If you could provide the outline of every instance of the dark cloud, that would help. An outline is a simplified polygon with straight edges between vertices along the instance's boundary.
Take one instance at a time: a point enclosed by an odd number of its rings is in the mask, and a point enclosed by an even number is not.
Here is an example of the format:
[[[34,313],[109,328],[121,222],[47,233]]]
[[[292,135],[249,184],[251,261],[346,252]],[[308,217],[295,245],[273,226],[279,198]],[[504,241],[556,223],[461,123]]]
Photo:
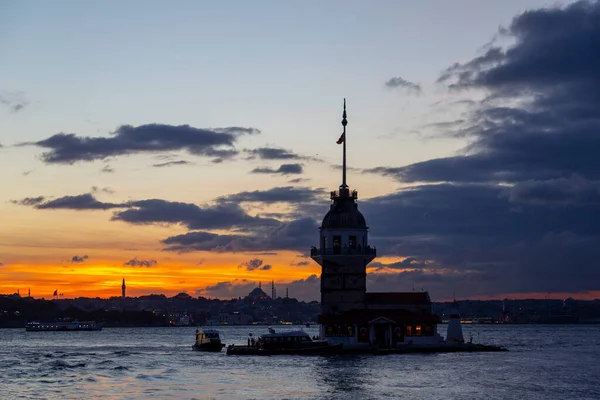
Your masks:
[[[159,263],[155,260],[151,259],[152,260],[139,260],[138,261],[137,257],[125,262],[123,265],[127,266],[140,267],[144,267],[149,268],[154,266],[158,264]]]
[[[257,158],[263,160],[303,160],[312,159],[309,157],[305,157],[286,149],[280,148],[266,147],[254,149],[249,149],[243,150],[247,153],[250,154],[249,159]]]
[[[372,264],[377,272],[370,276],[370,287],[381,288],[397,287],[405,290],[423,285],[437,296],[449,298],[453,289],[467,296],[513,293],[580,292],[600,290],[600,271],[596,266],[600,251],[600,202],[600,159],[596,155],[600,140],[600,2],[579,2],[563,7],[529,11],[516,17],[501,34],[509,37],[505,48],[492,43],[482,55],[447,69],[438,81],[449,84],[450,90],[474,90],[488,94],[484,100],[472,106],[462,119],[443,127],[450,136],[467,138],[471,142],[458,155],[425,161],[402,167],[379,167],[367,171],[392,177],[403,182],[422,183],[390,195],[361,201],[361,207],[371,228],[371,238],[381,254],[409,257],[409,264]]]
[[[252,170],[251,173],[274,174],[288,175],[289,174],[300,174],[303,172],[303,168],[302,164],[283,164],[277,169],[266,167],[259,167]]]
[[[195,231],[170,237],[161,242],[167,246],[165,250],[178,252],[201,251],[230,252],[263,251],[284,250],[307,251],[318,239],[318,225],[312,218],[303,218],[287,222],[278,222],[276,226],[267,230],[260,229],[244,235],[228,234],[218,234],[200,231]]]
[[[546,292],[598,290],[600,272],[596,267],[596,260],[600,253],[600,226],[594,222],[600,218],[600,209],[596,203],[579,201],[567,203],[560,195],[561,202],[532,202],[529,196],[526,201],[518,202],[516,197],[510,198],[510,187],[491,185],[473,185],[442,184],[416,186],[394,194],[361,201],[361,209],[370,227],[371,243],[377,246],[379,255],[395,255],[407,257],[404,261],[390,264],[374,263],[370,266],[387,274],[379,275],[387,280],[385,285],[376,285],[375,277],[370,278],[375,286],[381,288],[402,282],[401,290],[410,290],[410,284],[419,287],[427,282],[430,289],[435,287],[435,296],[450,297],[452,290],[460,290],[468,296],[523,292]],[[389,270],[401,270],[399,280],[395,280]]]
[[[19,200],[11,200],[11,203],[20,205],[29,206],[36,206],[44,202],[46,198],[42,196],[37,196],[39,197],[29,197]]]
[[[0,267],[4,266],[5,264],[2,262],[0,262]]]
[[[80,263],[84,262],[89,258],[87,255],[81,256],[74,255],[71,259],[71,263]]]
[[[73,164],[74,162],[101,160],[111,157],[133,154],[185,150],[191,154],[219,158],[228,158],[238,153],[233,146],[240,135],[259,133],[257,129],[235,127],[211,129],[194,128],[188,125],[181,125],[177,126],[160,124],[148,124],[135,127],[130,125],[122,125],[108,137],[84,137],[73,134],[59,133],[41,141],[25,144],[36,145],[50,150],[42,154],[42,159],[47,163]]]
[[[211,206],[201,207],[192,203],[173,202],[157,199],[134,201],[128,203],[129,209],[114,213],[112,219],[134,224],[150,224],[157,223],[180,224],[192,229],[232,229],[245,230],[260,227],[276,226],[279,222],[274,219],[248,215],[238,204],[230,203],[221,203]]]
[[[156,167],[166,167],[180,165],[189,165],[194,163],[188,161],[182,160],[177,160],[175,161],[169,161],[161,163],[154,164],[151,166]]]
[[[322,189],[313,189],[306,187],[296,187],[288,186],[286,187],[277,187],[266,190],[247,191],[220,197],[217,201],[236,202],[234,203],[247,202],[278,203],[278,202],[299,203],[311,202],[325,198],[325,191]]]
[[[293,178],[295,179],[291,179],[287,182],[292,183],[297,183],[306,182],[310,180],[311,179],[303,178]]]
[[[377,171],[407,182],[514,182],[568,178],[575,174],[589,180],[600,180],[600,160],[595,152],[600,145],[600,54],[597,47],[600,39],[600,2],[581,1],[562,8],[551,8],[529,11],[516,17],[502,33],[513,41],[505,48],[493,44],[484,54],[462,64],[456,64],[446,70],[440,78],[440,82],[447,83],[451,89],[464,91],[474,89],[488,93],[487,98],[471,110],[459,129],[449,129],[448,135],[470,138],[471,142],[461,155],[432,160],[399,168],[383,168]]]
[[[105,165],[100,171],[100,172],[105,173],[113,173],[115,172],[114,168],[110,167],[110,165]]]
[[[511,203],[523,203],[543,205],[576,205],[574,204],[600,205],[600,181],[590,181],[575,175],[570,178],[557,178],[544,181],[532,180],[519,183],[506,189],[506,193]]]
[[[109,203],[99,201],[91,194],[81,194],[83,195],[67,196],[52,200],[48,200],[42,196],[31,198],[26,198],[17,201],[13,200],[12,202],[19,205],[32,206],[38,209],[60,209],[83,210],[105,210],[115,208],[123,208],[128,206],[123,204]]]
[[[290,265],[295,266],[307,266],[312,264],[312,261],[303,260],[303,261],[294,262]]]
[[[263,260],[255,258],[242,263],[237,267],[239,268],[243,268],[247,270],[247,271],[262,270],[269,270],[273,267],[272,266],[267,264],[263,264]]]
[[[386,87],[392,89],[403,89],[410,93],[420,94],[422,90],[420,85],[416,83],[406,80],[401,77],[393,77],[384,83]]]
[[[289,296],[303,301],[314,301],[320,299],[320,278],[315,274],[313,274],[304,279],[295,280],[282,286],[285,286],[288,290]]]
[[[235,298],[247,296],[252,290],[258,286],[255,282],[244,279],[236,279],[232,281],[223,281],[213,285],[209,285],[198,291],[197,294],[208,297],[227,298]]]

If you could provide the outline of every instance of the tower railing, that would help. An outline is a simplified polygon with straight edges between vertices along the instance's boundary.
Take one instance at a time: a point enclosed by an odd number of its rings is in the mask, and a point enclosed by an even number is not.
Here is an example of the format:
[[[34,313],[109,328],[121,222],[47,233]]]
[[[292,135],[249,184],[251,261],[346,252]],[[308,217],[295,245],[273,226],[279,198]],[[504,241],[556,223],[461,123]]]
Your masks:
[[[338,190],[335,190],[330,192],[330,198],[331,200],[335,200],[342,197],[347,198],[352,198],[353,200],[357,200],[358,196],[357,190],[353,190],[351,191],[348,189],[342,189]]]
[[[371,255],[376,256],[376,248],[369,246],[352,248],[346,246],[342,247],[324,248],[318,248],[314,246],[311,247],[311,257],[317,256],[332,255]]]

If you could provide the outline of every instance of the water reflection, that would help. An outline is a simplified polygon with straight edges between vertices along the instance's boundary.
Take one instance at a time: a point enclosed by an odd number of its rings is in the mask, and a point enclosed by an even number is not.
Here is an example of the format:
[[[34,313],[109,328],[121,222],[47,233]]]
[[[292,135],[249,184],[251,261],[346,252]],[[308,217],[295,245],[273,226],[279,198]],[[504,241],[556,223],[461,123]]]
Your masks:
[[[375,383],[372,375],[374,372],[370,366],[369,360],[372,356],[355,355],[349,356],[336,356],[320,357],[316,358],[312,372],[311,378],[315,380],[315,384],[320,388],[324,399],[359,398],[361,399],[370,398],[370,391]]]

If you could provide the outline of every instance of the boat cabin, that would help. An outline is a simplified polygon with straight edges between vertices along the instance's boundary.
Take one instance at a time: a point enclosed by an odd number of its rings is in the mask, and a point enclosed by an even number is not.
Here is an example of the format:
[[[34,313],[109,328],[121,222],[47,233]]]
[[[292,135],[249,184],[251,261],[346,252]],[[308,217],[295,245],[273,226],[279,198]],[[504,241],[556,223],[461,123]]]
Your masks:
[[[310,335],[303,331],[296,331],[276,332],[272,329],[270,329],[270,333],[266,334],[260,335],[257,344],[259,347],[267,349],[280,348],[292,348],[317,346],[322,345],[327,345],[326,341],[313,340]]]
[[[198,344],[219,340],[220,342],[220,336],[219,331],[211,329],[206,329],[208,330],[197,330],[196,333],[196,343]]]

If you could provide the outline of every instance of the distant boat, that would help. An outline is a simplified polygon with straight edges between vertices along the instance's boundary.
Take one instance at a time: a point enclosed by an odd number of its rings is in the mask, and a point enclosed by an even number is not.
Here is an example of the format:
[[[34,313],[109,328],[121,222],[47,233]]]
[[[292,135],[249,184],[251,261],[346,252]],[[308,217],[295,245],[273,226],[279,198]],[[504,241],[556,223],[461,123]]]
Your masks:
[[[192,349],[197,351],[201,351],[220,352],[223,348],[226,345],[222,343],[220,336],[219,331],[212,329],[207,329],[203,330],[196,330],[196,341],[194,345],[192,345]]]
[[[25,330],[29,332],[38,331],[101,331],[104,324],[93,321],[80,321],[76,320],[65,321],[45,322],[31,321],[26,324]]]

